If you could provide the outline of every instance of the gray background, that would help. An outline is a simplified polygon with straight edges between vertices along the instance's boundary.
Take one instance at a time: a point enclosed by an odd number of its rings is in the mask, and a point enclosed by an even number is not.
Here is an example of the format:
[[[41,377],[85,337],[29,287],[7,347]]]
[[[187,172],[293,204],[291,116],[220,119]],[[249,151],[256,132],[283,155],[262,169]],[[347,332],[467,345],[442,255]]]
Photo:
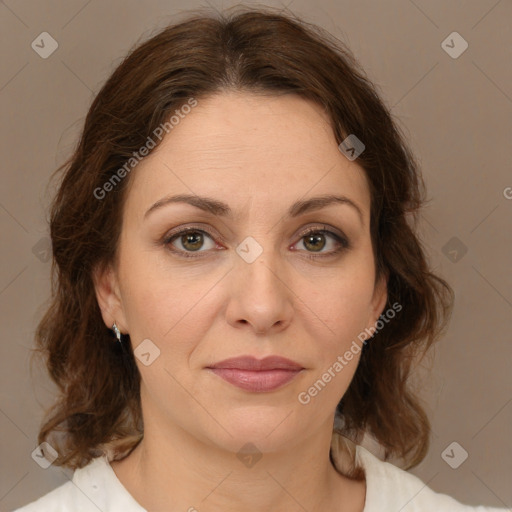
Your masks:
[[[510,146],[512,103],[512,58],[512,2],[505,0],[457,1],[395,0],[383,2],[318,0],[314,2],[286,0],[291,11],[322,26],[347,43],[380,90],[421,163],[431,202],[422,217],[421,234],[435,269],[448,280],[457,293],[452,323],[416,380],[433,425],[432,446],[426,459],[412,471],[434,490],[448,494],[465,503],[512,507],[512,386],[510,381],[512,288],[511,249],[512,180]],[[0,364],[0,511],[7,511],[33,500],[66,481],[71,473],[56,467],[41,469],[31,458],[43,409],[52,402],[54,387],[40,367],[34,365],[31,377],[29,359],[34,330],[50,295],[46,207],[53,190],[48,185],[49,175],[71,152],[94,94],[132,45],[175,19],[173,14],[208,3],[154,0],[149,2],[81,0],[35,2],[10,0],[0,3],[1,65],[0,69],[1,157],[0,224],[1,228],[0,309],[2,336]],[[58,42],[58,49],[46,59],[41,58],[30,45],[45,30]],[[452,58],[440,44],[455,30],[470,44],[458,58]],[[468,457],[456,470],[449,466],[442,455],[453,441],[461,445],[448,452],[453,465],[466,450]],[[219,9],[235,4],[216,2],[209,4]]]

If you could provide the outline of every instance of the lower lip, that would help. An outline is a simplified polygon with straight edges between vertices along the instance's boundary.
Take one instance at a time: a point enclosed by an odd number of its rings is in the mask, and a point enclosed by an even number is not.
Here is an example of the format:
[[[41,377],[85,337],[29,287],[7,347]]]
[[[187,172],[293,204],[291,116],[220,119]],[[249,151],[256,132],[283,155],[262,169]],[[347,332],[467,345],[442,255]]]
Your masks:
[[[279,370],[281,369],[262,371],[253,371],[236,369],[214,368],[210,368],[211,371],[231,384],[247,391],[256,392],[265,392],[274,390],[286,384],[299,374],[303,370]]]

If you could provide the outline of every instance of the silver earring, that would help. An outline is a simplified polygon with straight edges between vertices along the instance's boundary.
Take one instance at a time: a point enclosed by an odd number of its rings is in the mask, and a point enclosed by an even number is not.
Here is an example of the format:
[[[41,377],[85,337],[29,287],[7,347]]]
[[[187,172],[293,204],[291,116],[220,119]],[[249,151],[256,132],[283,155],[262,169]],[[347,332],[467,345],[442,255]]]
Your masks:
[[[121,336],[122,336],[120,331],[115,322],[114,323],[112,327],[112,328],[114,331],[118,342],[121,343]]]

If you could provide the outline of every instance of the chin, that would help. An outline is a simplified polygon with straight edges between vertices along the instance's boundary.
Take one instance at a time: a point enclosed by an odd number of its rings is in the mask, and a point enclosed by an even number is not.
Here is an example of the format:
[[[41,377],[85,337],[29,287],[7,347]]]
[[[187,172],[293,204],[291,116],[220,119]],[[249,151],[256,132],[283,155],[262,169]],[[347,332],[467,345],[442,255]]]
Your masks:
[[[226,430],[220,427],[211,432],[211,440],[217,445],[235,453],[239,452],[246,445],[251,444],[261,452],[274,452],[293,445],[299,442],[300,433],[304,434],[294,421],[294,413],[284,408],[276,409],[275,407],[269,412],[262,411],[256,415],[254,410],[245,414],[240,412],[227,416],[222,420],[218,418],[220,424],[226,426]]]

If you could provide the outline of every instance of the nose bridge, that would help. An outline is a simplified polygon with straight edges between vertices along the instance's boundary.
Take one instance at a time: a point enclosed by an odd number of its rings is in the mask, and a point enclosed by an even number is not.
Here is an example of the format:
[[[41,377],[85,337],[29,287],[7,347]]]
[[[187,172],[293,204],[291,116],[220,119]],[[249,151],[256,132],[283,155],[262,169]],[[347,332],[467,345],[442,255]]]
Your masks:
[[[265,242],[259,236],[260,242],[251,236],[247,236],[237,247],[236,252],[239,258],[236,265],[237,275],[237,279],[241,279],[245,286],[250,287],[254,293],[261,293],[272,292],[275,297],[278,292],[274,288],[280,288],[282,284],[276,275],[282,266],[279,261],[279,250],[272,245],[271,241],[271,237],[267,236]]]
[[[271,243],[271,236],[267,236],[265,246],[253,237],[247,236],[236,248],[237,257],[232,275],[234,282],[231,300],[231,321],[236,322],[245,321],[251,324],[257,332],[263,332],[270,328],[277,323],[282,325],[287,324],[291,316],[292,308],[291,290],[285,285],[284,266],[280,260],[279,248]]]

